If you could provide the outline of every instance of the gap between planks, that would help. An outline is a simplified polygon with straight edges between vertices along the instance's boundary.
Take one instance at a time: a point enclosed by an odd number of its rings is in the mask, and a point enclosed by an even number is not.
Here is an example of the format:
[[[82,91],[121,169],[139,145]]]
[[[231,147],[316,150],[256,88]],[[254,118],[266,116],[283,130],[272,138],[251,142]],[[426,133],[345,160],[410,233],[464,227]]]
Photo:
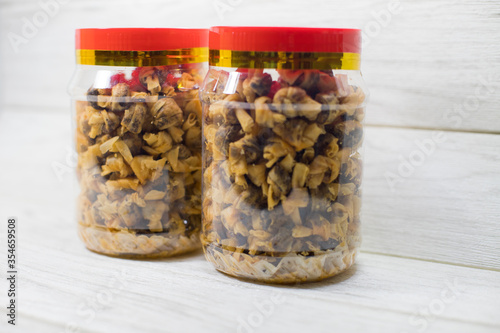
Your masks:
[[[438,260],[421,258],[401,255],[386,253],[374,251],[365,250],[361,249],[360,253],[364,253],[376,255],[391,257],[403,259],[413,260],[432,263],[454,266],[466,268],[476,269],[495,272],[500,272],[500,269],[492,268],[488,267],[484,267],[473,265],[469,265]]]
[[[385,124],[372,124],[364,123],[365,127],[381,128],[400,129],[407,129],[423,131],[439,131],[457,133],[483,134],[490,135],[500,135],[500,131],[483,131],[475,130],[459,129],[434,127],[416,126],[389,125]]]

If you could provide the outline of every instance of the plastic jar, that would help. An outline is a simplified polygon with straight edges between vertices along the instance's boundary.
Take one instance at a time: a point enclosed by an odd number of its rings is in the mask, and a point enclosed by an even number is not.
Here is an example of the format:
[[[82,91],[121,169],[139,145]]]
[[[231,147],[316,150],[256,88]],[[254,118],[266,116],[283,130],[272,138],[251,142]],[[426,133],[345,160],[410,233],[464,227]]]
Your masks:
[[[360,71],[361,30],[350,29],[282,28],[256,27],[213,27],[210,31],[209,72],[200,91],[203,107],[203,148],[202,241],[207,260],[213,263],[218,270],[234,276],[273,283],[290,283],[321,280],[345,271],[353,264],[360,244],[360,218],[363,124],[367,92]]]
[[[131,258],[146,258],[170,256],[200,248],[199,235],[201,228],[201,109],[198,90],[206,73],[208,54],[208,31],[204,29],[82,29],[76,31],[77,68],[70,87],[78,164],[77,169],[80,191],[78,199],[78,233],[89,250],[108,255]]]

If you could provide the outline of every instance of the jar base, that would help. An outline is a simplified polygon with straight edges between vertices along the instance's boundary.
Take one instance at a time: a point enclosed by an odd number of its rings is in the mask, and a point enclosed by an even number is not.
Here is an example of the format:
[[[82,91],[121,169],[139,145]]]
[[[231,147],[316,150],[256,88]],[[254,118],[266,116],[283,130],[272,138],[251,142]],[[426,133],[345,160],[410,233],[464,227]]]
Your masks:
[[[96,253],[113,257],[132,259],[151,259],[164,258],[183,254],[200,249],[200,236],[194,233],[189,237],[183,235],[174,237],[170,237],[166,235],[152,233],[148,234],[138,234],[128,231],[114,231],[104,228],[85,225],[79,222],[78,229],[79,235],[87,248],[91,251]]]
[[[350,249],[346,246],[339,246],[334,250],[322,251],[313,256],[304,256],[298,253],[291,253],[281,257],[276,257],[261,255],[252,255],[240,252],[226,250],[221,246],[208,243],[203,245],[203,249],[207,260],[213,264],[217,270],[226,274],[236,277],[260,282],[276,284],[290,284],[321,281],[339,274],[350,268],[353,264],[358,253],[356,248]]]

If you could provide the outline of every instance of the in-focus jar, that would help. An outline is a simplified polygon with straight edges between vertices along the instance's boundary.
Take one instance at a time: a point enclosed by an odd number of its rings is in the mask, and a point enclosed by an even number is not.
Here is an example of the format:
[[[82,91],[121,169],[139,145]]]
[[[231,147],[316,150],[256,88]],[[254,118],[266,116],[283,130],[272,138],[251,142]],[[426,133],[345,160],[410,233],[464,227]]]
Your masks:
[[[79,182],[78,213],[78,232],[88,249],[107,255],[130,258],[150,258],[171,256],[200,248],[199,234],[201,229],[201,108],[198,90],[206,74],[208,53],[208,31],[204,29],[81,29],[76,32],[77,68],[70,87],[76,148],[78,159],[77,174]]]
[[[322,280],[346,270],[353,264],[360,244],[360,221],[363,123],[367,93],[360,70],[361,30],[352,29],[280,28],[252,27],[212,27],[210,31],[209,72],[200,90],[203,107],[203,154],[202,241],[206,257],[220,271],[238,277],[272,283],[291,283]]]

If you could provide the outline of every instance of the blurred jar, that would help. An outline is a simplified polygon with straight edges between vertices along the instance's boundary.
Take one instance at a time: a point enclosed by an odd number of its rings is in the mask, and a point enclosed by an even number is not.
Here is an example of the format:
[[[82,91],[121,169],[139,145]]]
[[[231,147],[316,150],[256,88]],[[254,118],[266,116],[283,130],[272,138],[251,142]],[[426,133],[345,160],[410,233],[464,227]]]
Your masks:
[[[273,283],[290,283],[321,280],[345,271],[353,264],[360,244],[360,220],[363,123],[367,93],[360,71],[361,30],[351,29],[213,27],[210,31],[210,47],[209,72],[200,90],[203,107],[203,223],[202,240],[206,257],[218,270],[234,276]]]
[[[201,226],[201,106],[198,95],[198,89],[206,73],[208,53],[208,31],[203,29],[82,29],[76,31],[77,68],[70,87],[73,111],[73,120],[78,158],[77,172],[80,188],[78,200],[78,232],[88,249],[107,255],[134,258],[148,258],[169,256],[191,251],[200,247],[199,234]]]

